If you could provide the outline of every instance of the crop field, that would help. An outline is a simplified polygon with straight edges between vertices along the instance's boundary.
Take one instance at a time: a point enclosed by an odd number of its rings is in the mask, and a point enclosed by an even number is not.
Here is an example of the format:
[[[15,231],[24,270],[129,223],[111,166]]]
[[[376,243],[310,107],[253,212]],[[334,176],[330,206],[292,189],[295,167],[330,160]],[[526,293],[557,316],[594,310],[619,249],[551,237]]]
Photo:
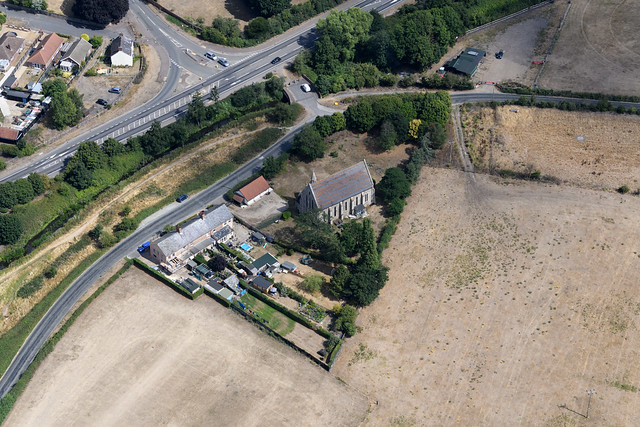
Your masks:
[[[573,0],[563,29],[539,83],[542,88],[560,89],[587,92],[596,92],[626,95],[640,95],[640,79],[637,78],[640,65],[640,40],[637,36],[637,28],[640,23],[640,0],[615,0],[609,1]],[[557,0],[554,6],[566,9],[567,2]]]
[[[369,407],[366,397],[326,372],[300,354],[266,335],[253,325],[206,296],[190,301],[136,269],[131,269],[112,285],[81,315],[38,370],[6,421],[7,426],[41,426],[44,419],[50,425],[243,425],[357,425],[363,420]]]

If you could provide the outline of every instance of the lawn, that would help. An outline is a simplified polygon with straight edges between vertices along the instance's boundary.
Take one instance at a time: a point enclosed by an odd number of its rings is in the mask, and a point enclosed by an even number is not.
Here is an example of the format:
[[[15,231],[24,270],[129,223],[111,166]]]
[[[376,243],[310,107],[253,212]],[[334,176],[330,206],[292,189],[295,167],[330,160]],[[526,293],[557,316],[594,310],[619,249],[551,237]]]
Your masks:
[[[245,294],[240,299],[247,309],[252,311],[266,321],[265,325],[278,333],[282,336],[285,336],[293,331],[295,324],[294,320],[273,308],[258,300],[249,294]]]

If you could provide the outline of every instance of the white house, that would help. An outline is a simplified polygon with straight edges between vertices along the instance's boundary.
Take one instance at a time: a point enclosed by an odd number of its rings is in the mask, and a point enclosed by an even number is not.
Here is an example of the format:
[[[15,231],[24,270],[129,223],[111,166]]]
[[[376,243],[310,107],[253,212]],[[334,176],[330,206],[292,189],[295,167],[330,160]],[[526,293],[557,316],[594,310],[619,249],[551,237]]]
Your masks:
[[[110,50],[110,57],[112,66],[124,66],[129,67],[133,66],[134,52],[133,40],[121,33],[117,38],[113,40]]]

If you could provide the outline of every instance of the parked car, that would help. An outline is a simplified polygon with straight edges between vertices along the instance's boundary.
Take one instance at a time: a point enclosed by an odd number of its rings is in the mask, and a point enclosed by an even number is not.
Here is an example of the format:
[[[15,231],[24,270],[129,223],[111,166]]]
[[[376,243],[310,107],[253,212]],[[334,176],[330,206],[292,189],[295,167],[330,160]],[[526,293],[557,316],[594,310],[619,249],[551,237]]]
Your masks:
[[[302,91],[305,92],[309,92],[311,91],[311,87],[307,84],[302,84],[301,87]]]
[[[182,195],[181,195],[175,200],[180,203],[184,201],[188,198],[188,195],[184,194]]]
[[[271,62],[271,64],[276,64],[281,61],[281,57],[277,56],[279,57],[275,57]]]
[[[501,50],[495,54],[495,57],[498,59],[502,59],[502,58],[504,54],[503,50]]]
[[[219,58],[218,61],[222,66],[227,67],[230,65],[228,61],[224,58]]]
[[[121,88],[119,87],[113,87],[108,90],[109,93],[113,93],[120,94],[121,92]]]
[[[26,104],[22,102],[19,102],[15,105],[19,108],[23,108],[26,107]]]
[[[216,61],[218,59],[216,54],[210,51],[208,51],[203,55],[207,58],[212,59],[210,60]]]
[[[103,106],[107,106],[109,102],[104,99],[99,99],[95,102],[98,104]]]

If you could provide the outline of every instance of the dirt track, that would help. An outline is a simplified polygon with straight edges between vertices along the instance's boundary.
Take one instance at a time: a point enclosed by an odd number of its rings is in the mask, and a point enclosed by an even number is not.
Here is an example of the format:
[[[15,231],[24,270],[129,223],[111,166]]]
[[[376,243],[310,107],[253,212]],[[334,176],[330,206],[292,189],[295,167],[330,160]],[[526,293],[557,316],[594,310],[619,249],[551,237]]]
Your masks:
[[[192,302],[132,267],[128,272],[102,294],[78,320],[39,369],[6,422],[7,426],[50,425],[256,425],[357,425],[364,417],[369,406],[366,398],[291,349],[264,334],[252,325],[206,296]]]

